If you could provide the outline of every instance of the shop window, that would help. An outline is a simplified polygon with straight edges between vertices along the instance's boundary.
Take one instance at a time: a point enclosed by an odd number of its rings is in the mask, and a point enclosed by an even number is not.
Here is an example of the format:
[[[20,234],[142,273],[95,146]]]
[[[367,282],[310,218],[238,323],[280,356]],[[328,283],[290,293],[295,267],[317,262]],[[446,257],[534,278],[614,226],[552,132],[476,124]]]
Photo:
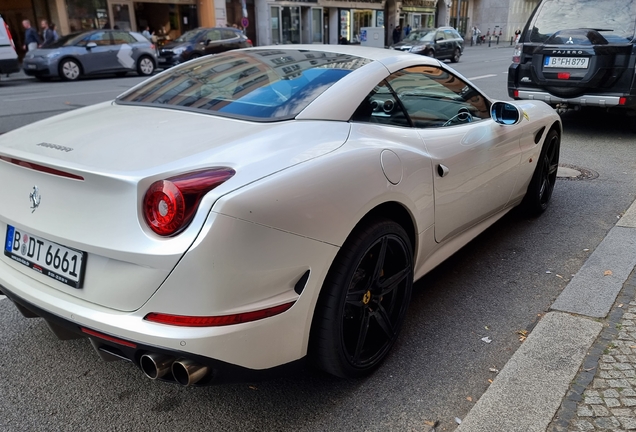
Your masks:
[[[69,25],[71,32],[104,28],[109,28],[109,20],[107,4],[106,0],[66,0]]]

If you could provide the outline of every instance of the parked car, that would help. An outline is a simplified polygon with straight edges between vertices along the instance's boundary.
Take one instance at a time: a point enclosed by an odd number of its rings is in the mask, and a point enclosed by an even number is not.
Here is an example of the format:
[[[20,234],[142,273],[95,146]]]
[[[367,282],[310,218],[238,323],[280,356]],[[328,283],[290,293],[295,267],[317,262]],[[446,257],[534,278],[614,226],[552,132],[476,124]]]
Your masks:
[[[454,63],[458,62],[463,52],[464,46],[464,40],[458,32],[453,27],[440,27],[432,29],[419,29],[411,31],[407,37],[402,41],[390,47],[394,49],[428,56],[440,59],[448,59]]]
[[[157,62],[155,46],[141,34],[135,32],[120,30],[102,30],[70,34],[49,45],[27,53],[23,63],[23,69],[26,74],[43,80],[53,77],[59,77],[64,80],[76,80],[82,76],[100,74],[108,74],[125,75],[129,72],[134,71],[143,76],[152,75],[155,70]]]
[[[178,38],[160,48],[159,53],[159,65],[164,68],[171,67],[192,59],[207,55],[220,53],[235,49],[251,47],[252,43],[240,30],[233,28],[221,27],[219,28],[198,28],[187,32]]]
[[[0,75],[7,75],[13,73],[19,72],[18,56],[16,52],[14,43],[9,28],[0,14]]]
[[[542,0],[529,19],[516,46],[508,75],[508,95],[515,99],[543,100],[553,106],[562,109],[588,107],[597,107],[630,111],[636,115],[636,84],[634,80],[634,72],[636,68],[636,41],[635,37],[636,3],[619,0],[605,0],[601,2],[590,0]],[[636,126],[636,116],[631,116],[632,127]]]
[[[493,101],[471,83],[435,59],[363,46],[303,46],[253,48],[233,51],[188,62],[150,78],[111,101],[41,121],[0,136],[0,183],[6,184],[0,208],[0,232],[5,233],[4,253],[0,255],[0,289],[26,317],[42,317],[60,338],[87,337],[104,359],[130,359],[150,378],[202,385],[272,373],[307,360],[335,376],[351,378],[369,374],[382,363],[396,340],[409,305],[413,283],[518,205],[534,216],[547,209],[555,184],[562,130],[559,116],[543,101],[509,102]]]

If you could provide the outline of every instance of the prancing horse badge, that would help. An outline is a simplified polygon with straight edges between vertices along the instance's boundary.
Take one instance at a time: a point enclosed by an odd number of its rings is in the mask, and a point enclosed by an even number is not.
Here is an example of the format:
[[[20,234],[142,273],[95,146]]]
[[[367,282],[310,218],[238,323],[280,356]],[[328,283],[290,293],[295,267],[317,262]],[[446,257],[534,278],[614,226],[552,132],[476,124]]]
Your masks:
[[[29,196],[31,203],[32,214],[39,206],[41,201],[41,196],[39,193],[38,187],[34,186],[32,191]]]

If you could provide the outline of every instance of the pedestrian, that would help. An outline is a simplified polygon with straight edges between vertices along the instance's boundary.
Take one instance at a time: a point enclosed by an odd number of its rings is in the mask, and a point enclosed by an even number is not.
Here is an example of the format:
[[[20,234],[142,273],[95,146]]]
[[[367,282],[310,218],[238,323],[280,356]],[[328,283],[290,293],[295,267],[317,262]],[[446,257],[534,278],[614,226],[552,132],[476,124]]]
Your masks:
[[[406,25],[404,32],[405,37],[408,37],[412,29],[409,23],[408,25],[407,23],[407,27]]]
[[[24,50],[32,51],[38,48],[41,43],[40,37],[35,29],[31,25],[30,20],[26,19],[21,22],[25,30],[25,43],[23,46]]]
[[[401,27],[402,26],[398,25],[394,28],[392,35],[393,43],[396,44],[400,42],[401,38]]]
[[[515,34],[515,43],[518,43],[520,38],[521,32],[521,30],[519,29],[517,29],[514,34]]]
[[[49,30],[52,34],[53,40],[55,43],[59,38],[59,36],[56,30],[56,24],[52,22],[49,25]]]
[[[150,31],[150,27],[148,26],[147,25],[141,34],[149,40],[153,39],[152,38],[152,34]]]
[[[41,28],[41,35],[40,35],[42,43],[41,46],[46,46],[53,43],[54,39],[53,34],[49,29],[48,21],[44,19],[40,22]]]
[[[481,32],[477,26],[473,26],[472,30],[472,34],[471,45],[474,44],[479,44],[481,40],[480,36]]]

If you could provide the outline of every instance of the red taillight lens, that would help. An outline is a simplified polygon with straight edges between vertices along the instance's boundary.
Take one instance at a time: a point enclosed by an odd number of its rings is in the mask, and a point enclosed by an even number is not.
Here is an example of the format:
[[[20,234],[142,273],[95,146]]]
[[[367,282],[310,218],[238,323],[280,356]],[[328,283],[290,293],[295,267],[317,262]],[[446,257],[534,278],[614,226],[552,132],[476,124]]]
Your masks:
[[[225,167],[197,171],[154,182],[146,192],[142,205],[143,215],[148,226],[156,233],[162,236],[168,236],[176,234],[186,228],[194,216],[200,202],[205,194],[229,179],[235,174],[235,170]]]
[[[626,97],[620,97],[619,100],[619,105],[623,106],[624,105],[626,104]]]
[[[246,39],[248,40],[246,41],[249,46],[252,47],[253,45],[252,41],[250,39]]]
[[[291,308],[295,302],[292,302],[261,310],[231,315],[215,316],[186,316],[157,313],[149,313],[144,319],[152,322],[175,326],[196,327],[206,327],[223,326],[249,322],[266,318],[280,314]]]
[[[560,79],[565,80],[569,80],[571,75],[569,72],[561,72],[557,73],[557,78]]]
[[[515,89],[513,92],[513,97],[515,98],[519,98],[519,90]]]

